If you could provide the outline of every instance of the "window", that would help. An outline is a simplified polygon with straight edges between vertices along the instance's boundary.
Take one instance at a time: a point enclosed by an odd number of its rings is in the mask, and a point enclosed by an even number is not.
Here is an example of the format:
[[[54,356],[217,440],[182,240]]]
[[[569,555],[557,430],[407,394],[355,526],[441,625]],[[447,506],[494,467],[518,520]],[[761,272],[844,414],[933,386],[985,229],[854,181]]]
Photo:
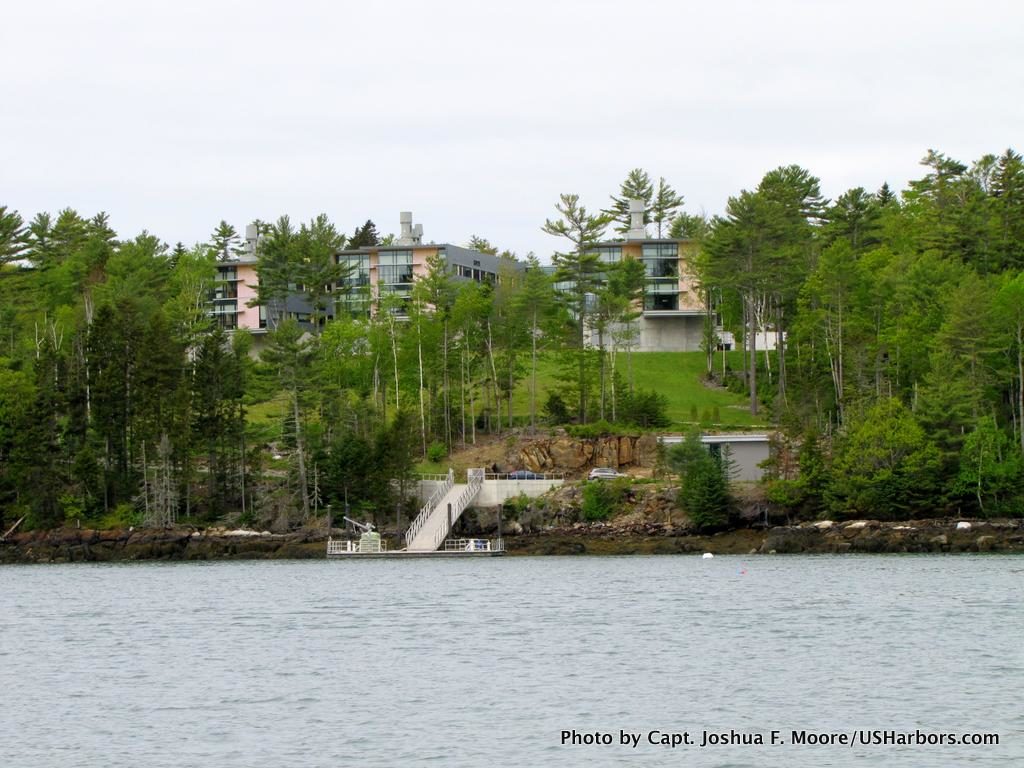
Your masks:
[[[674,311],[679,309],[679,292],[678,245],[674,243],[644,243],[642,247],[641,257],[644,264],[647,281],[645,288],[644,309],[648,311]]]
[[[369,286],[370,282],[370,259],[369,254],[357,254],[353,255],[339,255],[337,258],[338,264],[352,268],[348,278],[339,281],[339,288],[344,289],[352,289],[362,287]]]
[[[621,246],[599,246],[593,250],[598,256],[600,262],[604,263],[613,264],[621,262],[622,258],[622,251]]]
[[[391,286],[410,285],[413,281],[413,250],[397,250],[395,251],[380,252],[378,258],[378,283],[383,290],[384,286]]]

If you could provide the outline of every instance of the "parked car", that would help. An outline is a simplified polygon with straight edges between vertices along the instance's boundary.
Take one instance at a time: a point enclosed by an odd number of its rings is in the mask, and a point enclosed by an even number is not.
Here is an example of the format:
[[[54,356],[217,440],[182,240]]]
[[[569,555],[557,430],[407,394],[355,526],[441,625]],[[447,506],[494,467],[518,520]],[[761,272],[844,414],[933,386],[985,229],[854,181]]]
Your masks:
[[[589,480],[594,480],[613,479],[627,476],[612,468],[606,467],[594,467],[589,474]]]
[[[508,474],[508,478],[514,480],[534,480],[543,479],[541,475],[527,470],[517,470]]]

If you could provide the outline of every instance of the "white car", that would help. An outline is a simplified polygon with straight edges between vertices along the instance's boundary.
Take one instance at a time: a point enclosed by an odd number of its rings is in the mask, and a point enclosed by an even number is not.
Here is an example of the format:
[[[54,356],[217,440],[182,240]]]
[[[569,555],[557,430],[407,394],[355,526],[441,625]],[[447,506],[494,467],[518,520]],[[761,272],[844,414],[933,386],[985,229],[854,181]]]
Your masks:
[[[613,479],[627,476],[612,468],[604,467],[594,467],[589,474],[589,480]]]

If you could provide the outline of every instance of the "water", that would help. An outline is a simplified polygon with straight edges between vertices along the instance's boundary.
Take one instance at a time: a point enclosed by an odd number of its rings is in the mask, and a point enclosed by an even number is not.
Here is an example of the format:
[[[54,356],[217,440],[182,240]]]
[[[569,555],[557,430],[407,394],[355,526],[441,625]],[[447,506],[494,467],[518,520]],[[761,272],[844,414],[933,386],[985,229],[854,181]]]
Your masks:
[[[22,768],[57,766],[396,766],[422,763],[443,766],[602,765],[797,766],[1024,765],[1024,624],[1021,612],[1024,559],[998,556],[808,557],[660,557],[311,562],[257,562],[0,567],[0,765]],[[728,731],[768,734],[772,730],[849,731],[854,728],[998,733],[999,746],[773,746],[663,747],[646,744],[647,732]],[[612,746],[563,746],[560,733],[572,729],[613,733]],[[639,748],[618,745],[621,729],[642,734]]]

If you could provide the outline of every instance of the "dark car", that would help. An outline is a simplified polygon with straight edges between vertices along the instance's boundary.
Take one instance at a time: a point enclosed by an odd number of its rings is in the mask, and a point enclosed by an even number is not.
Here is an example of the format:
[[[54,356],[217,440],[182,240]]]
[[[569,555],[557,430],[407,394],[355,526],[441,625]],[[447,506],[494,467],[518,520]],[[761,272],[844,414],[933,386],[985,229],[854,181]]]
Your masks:
[[[534,480],[543,479],[542,475],[526,470],[518,470],[508,474],[508,479],[519,480]]]

